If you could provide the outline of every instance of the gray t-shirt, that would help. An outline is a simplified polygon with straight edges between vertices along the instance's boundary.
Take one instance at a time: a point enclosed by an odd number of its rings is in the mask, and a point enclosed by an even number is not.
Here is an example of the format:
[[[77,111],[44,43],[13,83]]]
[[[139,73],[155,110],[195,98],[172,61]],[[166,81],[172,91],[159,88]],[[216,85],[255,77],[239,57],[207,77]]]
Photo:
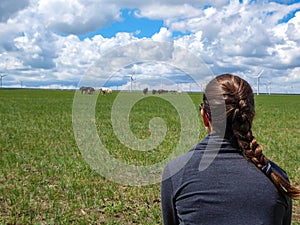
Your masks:
[[[182,156],[168,163],[164,170],[161,185],[161,194],[163,221],[165,225],[187,224],[208,225],[285,225],[291,223],[292,203],[291,199],[279,193],[270,179],[259,169],[252,163],[245,159],[238,148],[233,146],[228,142],[211,134],[191,150]],[[205,157],[213,157],[211,164],[204,171],[199,171],[200,161],[203,157],[205,151]],[[220,147],[216,155],[215,150],[210,153],[206,148],[209,138]],[[288,180],[286,173],[278,166],[272,162],[272,169],[275,170]]]

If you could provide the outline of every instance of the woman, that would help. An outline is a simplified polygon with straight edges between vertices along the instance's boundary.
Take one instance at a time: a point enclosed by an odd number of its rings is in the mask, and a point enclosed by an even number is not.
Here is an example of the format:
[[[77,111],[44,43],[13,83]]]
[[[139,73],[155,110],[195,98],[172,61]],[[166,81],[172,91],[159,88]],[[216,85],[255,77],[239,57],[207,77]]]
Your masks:
[[[209,134],[205,139],[184,155],[172,161],[165,167],[161,187],[162,209],[164,224],[175,224],[240,225],[282,225],[291,223],[292,205],[292,198],[299,198],[300,190],[291,185],[285,172],[278,166],[265,157],[262,151],[262,147],[256,140],[252,133],[251,127],[255,113],[253,92],[250,85],[240,77],[229,74],[223,74],[215,78],[207,85],[201,106],[201,113],[205,127]],[[207,168],[201,170],[199,166],[205,159],[208,163]]]

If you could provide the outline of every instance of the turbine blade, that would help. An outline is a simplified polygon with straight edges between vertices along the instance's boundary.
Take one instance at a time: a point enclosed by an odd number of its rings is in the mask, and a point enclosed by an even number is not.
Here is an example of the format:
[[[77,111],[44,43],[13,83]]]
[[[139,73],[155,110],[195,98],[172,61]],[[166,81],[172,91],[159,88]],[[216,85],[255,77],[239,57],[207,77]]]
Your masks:
[[[259,79],[264,71],[264,69],[260,70],[262,71],[257,75],[257,79],[258,77]]]

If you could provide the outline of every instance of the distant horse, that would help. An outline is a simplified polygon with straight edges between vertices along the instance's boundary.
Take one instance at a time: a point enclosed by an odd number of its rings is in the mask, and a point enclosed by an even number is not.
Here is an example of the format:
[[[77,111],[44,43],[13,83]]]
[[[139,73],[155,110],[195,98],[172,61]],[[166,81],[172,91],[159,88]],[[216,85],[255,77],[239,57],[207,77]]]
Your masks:
[[[146,89],[143,89],[143,93],[145,96],[148,92],[148,88],[144,88]]]
[[[92,87],[87,87],[84,86],[80,87],[79,91],[80,90],[82,94],[93,94],[95,91],[96,90]]]
[[[168,91],[166,90],[160,89],[157,91],[159,95],[160,94],[168,93]]]
[[[108,88],[99,88],[100,93],[104,95],[108,94],[112,94],[112,89]]]

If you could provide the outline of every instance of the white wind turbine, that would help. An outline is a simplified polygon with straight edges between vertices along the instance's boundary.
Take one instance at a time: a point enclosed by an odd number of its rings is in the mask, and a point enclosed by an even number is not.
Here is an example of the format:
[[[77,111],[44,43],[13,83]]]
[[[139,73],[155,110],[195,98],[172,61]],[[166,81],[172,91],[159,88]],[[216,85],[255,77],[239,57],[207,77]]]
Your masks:
[[[259,84],[260,78],[262,74],[264,71],[264,69],[262,69],[260,73],[255,77],[257,80],[257,95],[259,95]]]
[[[268,94],[271,95],[271,81],[269,80],[268,79],[267,83],[265,83],[267,91]]]
[[[135,74],[135,70],[134,69],[131,75],[127,75],[126,77],[130,77],[130,92],[132,92],[132,83],[134,80],[133,75]]]
[[[244,76],[252,79],[256,79],[257,87],[256,86],[257,91],[257,95],[259,95],[259,91],[260,79],[261,76],[264,71],[264,69],[263,69],[255,76],[251,76],[244,74],[246,75],[242,75]]]
[[[1,75],[0,76],[1,83],[0,87],[2,90],[2,81],[3,77],[8,76],[4,74],[3,74]]]

